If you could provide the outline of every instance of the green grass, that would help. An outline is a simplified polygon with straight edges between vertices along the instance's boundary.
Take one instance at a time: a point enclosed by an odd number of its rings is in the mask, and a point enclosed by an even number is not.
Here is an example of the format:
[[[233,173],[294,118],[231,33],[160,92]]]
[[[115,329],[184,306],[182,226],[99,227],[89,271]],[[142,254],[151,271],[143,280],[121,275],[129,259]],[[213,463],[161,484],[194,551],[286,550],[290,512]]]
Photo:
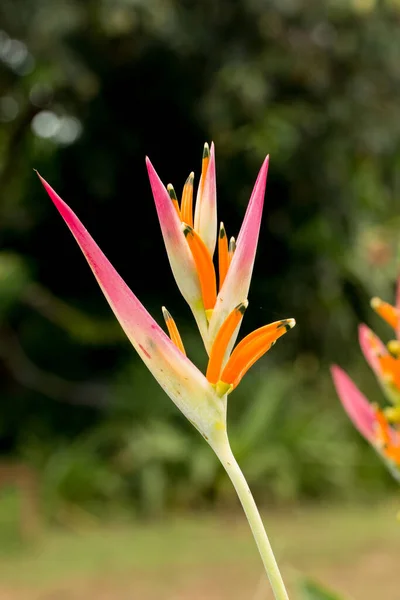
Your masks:
[[[256,578],[261,568],[251,535],[243,516],[238,514],[197,515],[175,518],[166,518],[162,521],[149,523],[95,524],[77,532],[50,530],[43,532],[38,540],[6,555],[7,547],[0,548],[0,598],[2,587],[18,595],[18,590],[30,590],[24,598],[36,598],[35,593],[53,588],[68,582],[67,589],[73,589],[75,582],[94,582],[100,579],[119,585],[126,579],[135,575],[135,583],[142,581],[154,588],[166,590],[183,576],[194,579],[201,573],[203,579],[209,575],[211,582],[233,567],[243,574],[242,581]],[[390,558],[400,556],[400,523],[394,519],[400,504],[389,502],[378,506],[340,506],[299,508],[282,511],[264,512],[264,518],[274,547],[289,580],[294,580],[296,573],[302,571],[332,579],[329,574],[359,563],[362,558],[378,552]],[[141,591],[143,598],[153,598],[149,592]],[[241,596],[236,583],[237,598],[246,598],[245,593]],[[90,592],[86,591],[87,598],[91,598]],[[65,595],[72,598],[81,596]]]

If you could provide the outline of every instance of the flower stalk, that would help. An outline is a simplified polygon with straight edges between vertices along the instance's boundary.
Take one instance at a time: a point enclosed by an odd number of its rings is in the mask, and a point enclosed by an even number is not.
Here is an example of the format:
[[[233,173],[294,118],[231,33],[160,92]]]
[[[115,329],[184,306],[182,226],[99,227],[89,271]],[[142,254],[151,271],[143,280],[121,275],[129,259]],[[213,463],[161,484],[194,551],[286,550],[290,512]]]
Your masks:
[[[269,540],[260,515],[258,508],[242,471],[234,456],[229,444],[228,438],[226,438],[226,443],[221,445],[221,448],[213,448],[232,482],[243,508],[257,546],[274,595],[276,600],[290,600]]]

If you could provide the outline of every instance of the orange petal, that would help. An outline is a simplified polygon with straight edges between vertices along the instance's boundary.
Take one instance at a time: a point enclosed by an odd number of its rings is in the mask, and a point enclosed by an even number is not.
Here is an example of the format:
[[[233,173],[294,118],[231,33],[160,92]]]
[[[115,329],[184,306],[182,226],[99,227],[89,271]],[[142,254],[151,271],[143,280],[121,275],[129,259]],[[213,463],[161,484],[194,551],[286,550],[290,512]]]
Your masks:
[[[227,318],[218,332],[211,350],[206,376],[211,383],[216,384],[219,378],[220,373],[225,353],[230,340],[236,328],[240,322],[248,305],[248,301],[246,300],[238,305],[230,314]]]
[[[185,349],[182,340],[175,322],[168,310],[164,307],[162,307],[162,310],[165,321],[171,340],[180,351],[186,356]]]
[[[389,354],[383,355],[378,355],[378,359],[382,374],[384,378],[388,383],[393,383],[400,390],[400,360],[396,358]]]
[[[394,329],[397,329],[399,324],[399,311],[393,306],[388,303],[381,300],[380,298],[375,297],[371,299],[371,306],[377,313],[382,318]]]
[[[216,278],[214,265],[209,252],[203,241],[193,228],[185,223],[182,224],[182,229],[190,248],[195,262],[199,278],[203,301],[205,310],[208,317],[212,315],[206,311],[210,311],[214,308],[216,301]]]
[[[378,438],[380,443],[386,446],[390,443],[391,436],[390,435],[390,426],[384,414],[381,410],[377,408],[376,411],[376,418],[378,426]]]
[[[218,242],[218,249],[219,271],[219,289],[221,289],[226,276],[230,261],[228,249],[228,243],[227,238],[226,231],[222,222],[221,221]]]
[[[384,450],[384,454],[390,459],[398,465],[400,466],[400,446],[398,445],[396,446],[392,445]]]
[[[205,143],[204,145],[202,161],[202,168],[199,186],[200,192],[200,198],[202,194],[204,189],[205,180],[209,163],[210,159],[210,152],[208,143]]]
[[[258,329],[247,336],[240,342],[233,352],[221,375],[221,382],[231,385],[233,390],[238,385],[244,375],[250,368],[262,355],[268,351],[278,338],[285,334],[288,330],[294,327],[295,323],[295,319],[287,319],[272,323]]]
[[[181,220],[186,223],[193,228],[193,190],[194,174],[195,173],[191,172],[185,183],[182,196],[181,207]]]
[[[376,409],[377,431],[377,442],[385,456],[394,461],[395,463],[400,465],[400,439],[395,430],[390,425],[383,412],[379,408]]]
[[[168,184],[167,187],[168,192],[174,206],[177,212],[179,219],[182,220],[181,216],[181,212],[179,206],[178,200],[173,186],[171,185],[173,184]]]

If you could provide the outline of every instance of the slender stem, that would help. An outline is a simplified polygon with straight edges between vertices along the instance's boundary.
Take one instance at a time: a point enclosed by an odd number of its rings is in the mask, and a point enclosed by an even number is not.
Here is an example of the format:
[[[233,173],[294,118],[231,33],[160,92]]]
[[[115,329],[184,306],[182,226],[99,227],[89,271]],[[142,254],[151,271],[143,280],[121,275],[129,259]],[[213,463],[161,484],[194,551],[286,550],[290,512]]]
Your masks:
[[[276,600],[289,600],[287,592],[261,518],[256,504],[243,474],[230,448],[229,443],[224,443],[216,450],[219,458],[231,480],[235,488],[247,518],[262,559],[269,580]]]

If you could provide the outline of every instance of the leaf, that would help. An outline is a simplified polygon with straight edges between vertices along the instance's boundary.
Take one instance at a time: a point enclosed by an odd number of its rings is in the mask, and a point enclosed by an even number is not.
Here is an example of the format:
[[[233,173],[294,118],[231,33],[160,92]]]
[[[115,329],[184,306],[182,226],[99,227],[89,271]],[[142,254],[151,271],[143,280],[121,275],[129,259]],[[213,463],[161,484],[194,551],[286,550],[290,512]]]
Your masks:
[[[300,600],[347,600],[343,596],[326,588],[322,586],[314,580],[308,578],[304,578],[300,584]]]

